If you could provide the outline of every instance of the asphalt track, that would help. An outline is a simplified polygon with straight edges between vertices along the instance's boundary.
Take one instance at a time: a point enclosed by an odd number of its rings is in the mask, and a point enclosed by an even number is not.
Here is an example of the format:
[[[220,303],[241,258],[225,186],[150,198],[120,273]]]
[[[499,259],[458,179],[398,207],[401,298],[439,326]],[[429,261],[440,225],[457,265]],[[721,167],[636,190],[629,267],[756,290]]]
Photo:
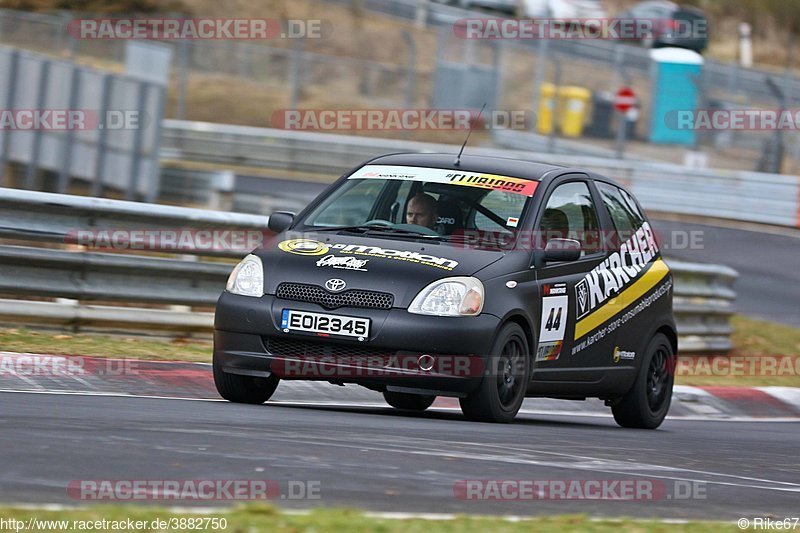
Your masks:
[[[399,413],[387,407],[340,405],[330,398],[299,402],[294,396],[276,405],[246,406],[219,401],[37,392],[0,392],[0,502],[82,505],[88,502],[69,498],[66,488],[70,481],[84,479],[272,479],[284,485],[290,481],[319,481],[321,500],[279,500],[277,504],[290,508],[344,506],[379,511],[521,515],[580,513],[591,515],[735,520],[740,517],[770,516],[777,518],[797,516],[800,499],[800,464],[796,452],[800,434],[800,421],[756,421],[668,418],[659,431],[620,430],[609,416],[597,412],[569,415],[525,412],[511,425],[469,424],[456,410],[434,409],[420,415]],[[789,236],[658,219],[653,223],[660,233],[702,231],[702,247],[666,251],[668,257],[730,265],[739,271],[737,310],[750,315],[800,327],[800,273],[797,268],[800,255],[800,239]],[[635,501],[561,500],[476,500],[457,497],[460,480],[530,480],[560,482],[575,480],[645,480],[665,489],[654,498]],[[702,492],[683,499],[687,485]],[[202,502],[216,507],[226,502]]]
[[[0,502],[87,504],[69,497],[65,488],[72,479],[271,479],[287,485],[289,481],[319,481],[321,499],[275,502],[286,508],[344,506],[379,511],[524,515],[582,512],[589,515],[732,520],[743,516],[796,516],[800,499],[800,467],[796,454],[800,425],[796,422],[732,422],[667,420],[659,431],[623,430],[608,416],[557,416],[522,414],[513,425],[466,423],[456,411],[435,410],[421,414],[403,414],[389,408],[294,404],[247,406],[218,401],[0,392]],[[647,480],[666,490],[655,498],[638,501],[558,500],[479,500],[458,498],[453,488],[461,480]],[[674,482],[687,486],[702,487],[693,498],[683,499]]]
[[[737,312],[775,322],[800,327],[800,246],[800,237],[791,235],[798,233],[791,230],[776,234],[765,232],[766,227],[760,231],[738,228],[713,226],[704,224],[668,221],[656,219],[653,223],[656,230],[666,242],[682,243],[685,236],[692,232],[699,232],[698,246],[681,249],[675,248],[664,251],[666,256],[694,262],[702,262],[726,265],[735,269],[739,274],[735,287],[737,298],[735,305]]]

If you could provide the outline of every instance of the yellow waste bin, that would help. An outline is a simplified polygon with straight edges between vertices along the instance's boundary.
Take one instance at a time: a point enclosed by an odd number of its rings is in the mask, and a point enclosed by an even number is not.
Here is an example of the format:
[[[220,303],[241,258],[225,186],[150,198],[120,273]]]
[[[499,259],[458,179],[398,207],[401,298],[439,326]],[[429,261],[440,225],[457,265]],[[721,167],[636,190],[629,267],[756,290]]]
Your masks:
[[[554,126],[554,113],[556,105],[555,99],[556,95],[556,85],[549,83],[542,83],[540,89],[540,94],[537,125],[537,131],[542,134],[546,135],[551,133]]]
[[[562,134],[567,137],[580,137],[582,133],[585,120],[587,115],[588,105],[591,98],[591,91],[583,87],[575,86],[563,86],[558,89],[559,125]]]

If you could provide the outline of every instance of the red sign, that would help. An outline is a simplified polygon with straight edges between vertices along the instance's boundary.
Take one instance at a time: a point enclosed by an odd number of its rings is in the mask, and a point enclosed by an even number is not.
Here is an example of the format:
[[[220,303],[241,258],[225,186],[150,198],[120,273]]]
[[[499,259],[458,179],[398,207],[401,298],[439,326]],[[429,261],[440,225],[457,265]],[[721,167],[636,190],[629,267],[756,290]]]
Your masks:
[[[633,90],[629,87],[621,87],[614,97],[613,105],[618,112],[625,112],[636,105],[636,98]]]

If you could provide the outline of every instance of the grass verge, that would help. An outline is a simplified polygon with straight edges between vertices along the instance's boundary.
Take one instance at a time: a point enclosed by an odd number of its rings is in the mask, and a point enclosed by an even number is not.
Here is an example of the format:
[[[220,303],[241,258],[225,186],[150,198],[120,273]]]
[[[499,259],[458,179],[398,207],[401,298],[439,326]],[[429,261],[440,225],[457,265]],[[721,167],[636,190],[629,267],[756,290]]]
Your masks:
[[[399,519],[370,516],[358,511],[339,509],[320,509],[307,513],[285,513],[267,505],[248,505],[227,510],[210,513],[175,512],[157,508],[106,506],[72,510],[45,511],[0,507],[0,518],[20,520],[26,525],[31,518],[37,520],[41,530],[62,531],[84,531],[90,529],[88,522],[109,521],[100,530],[112,530],[110,522],[139,521],[145,524],[139,529],[124,527],[114,530],[140,532],[178,529],[174,527],[154,528],[153,520],[190,519],[225,519],[227,527],[216,529],[227,533],[249,531],[317,531],[366,532],[370,531],[422,533],[439,532],[478,532],[490,531],[505,533],[536,531],[547,532],[573,531],[592,532],[612,532],[620,530],[638,532],[696,532],[739,531],[734,524],[715,522],[664,523],[656,520],[643,521],[627,519],[594,520],[584,516],[551,516],[511,522],[498,517],[457,517],[451,520]],[[66,524],[41,523],[48,520],[67,521]],[[209,527],[193,529],[214,530]]]
[[[71,334],[37,331],[20,328],[0,329],[0,350],[5,351],[42,354],[91,356],[104,357],[119,357],[149,360],[175,360],[199,362],[211,362],[212,343],[208,340],[179,338],[172,340],[153,340],[142,338],[127,337],[92,334]]]
[[[711,358],[702,357],[692,360],[686,357],[680,362],[676,374],[676,383],[682,385],[709,386],[775,386],[800,387],[800,329],[788,326],[737,315],[732,318],[733,333],[732,338],[735,348],[730,355]]]

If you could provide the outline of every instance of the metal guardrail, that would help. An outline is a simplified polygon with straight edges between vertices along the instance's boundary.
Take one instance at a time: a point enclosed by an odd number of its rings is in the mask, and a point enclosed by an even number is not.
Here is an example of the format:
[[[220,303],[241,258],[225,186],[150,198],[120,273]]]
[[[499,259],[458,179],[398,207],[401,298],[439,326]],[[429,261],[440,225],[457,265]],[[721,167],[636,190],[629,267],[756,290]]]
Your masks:
[[[220,232],[227,230],[266,230],[268,218],[264,216],[122,201],[117,200],[0,188],[0,237],[65,244],[76,244],[75,239],[82,232],[121,229],[154,230],[164,233],[189,229],[194,231],[213,230]],[[229,257],[243,257],[248,251],[220,248],[195,248],[181,246],[178,252],[184,254],[209,255]],[[150,251],[176,252],[174,247],[149,248]]]
[[[467,147],[467,154],[507,157],[584,168],[612,177],[629,186],[647,209],[681,214],[702,215],[743,221],[800,227],[800,180],[797,176],[717,169],[698,169],[654,161],[612,159],[526,151],[525,133],[508,132],[506,142],[516,142],[516,149],[499,149],[480,147]],[[163,132],[163,154],[168,159],[287,170],[338,175],[370,158],[388,153],[408,151],[423,152],[453,152],[456,148],[451,145],[333,134],[182,121],[165,120]]]
[[[0,244],[0,293],[6,296],[71,299],[67,301],[0,300],[0,321],[44,324],[81,329],[109,329],[152,333],[156,331],[211,333],[213,314],[181,307],[169,309],[125,307],[108,303],[208,307],[215,305],[232,265],[197,259],[210,253],[204,248],[181,248],[181,254],[191,254],[185,259]],[[234,230],[264,230],[268,217],[44,193],[0,189],[0,236],[8,239],[63,244],[74,229],[160,229],[168,231],[230,228]],[[669,261],[675,276],[675,306],[682,349],[686,351],[725,351],[731,349],[729,317],[732,312],[736,272],[726,267]],[[244,256],[248,250],[235,250],[223,255]]]

